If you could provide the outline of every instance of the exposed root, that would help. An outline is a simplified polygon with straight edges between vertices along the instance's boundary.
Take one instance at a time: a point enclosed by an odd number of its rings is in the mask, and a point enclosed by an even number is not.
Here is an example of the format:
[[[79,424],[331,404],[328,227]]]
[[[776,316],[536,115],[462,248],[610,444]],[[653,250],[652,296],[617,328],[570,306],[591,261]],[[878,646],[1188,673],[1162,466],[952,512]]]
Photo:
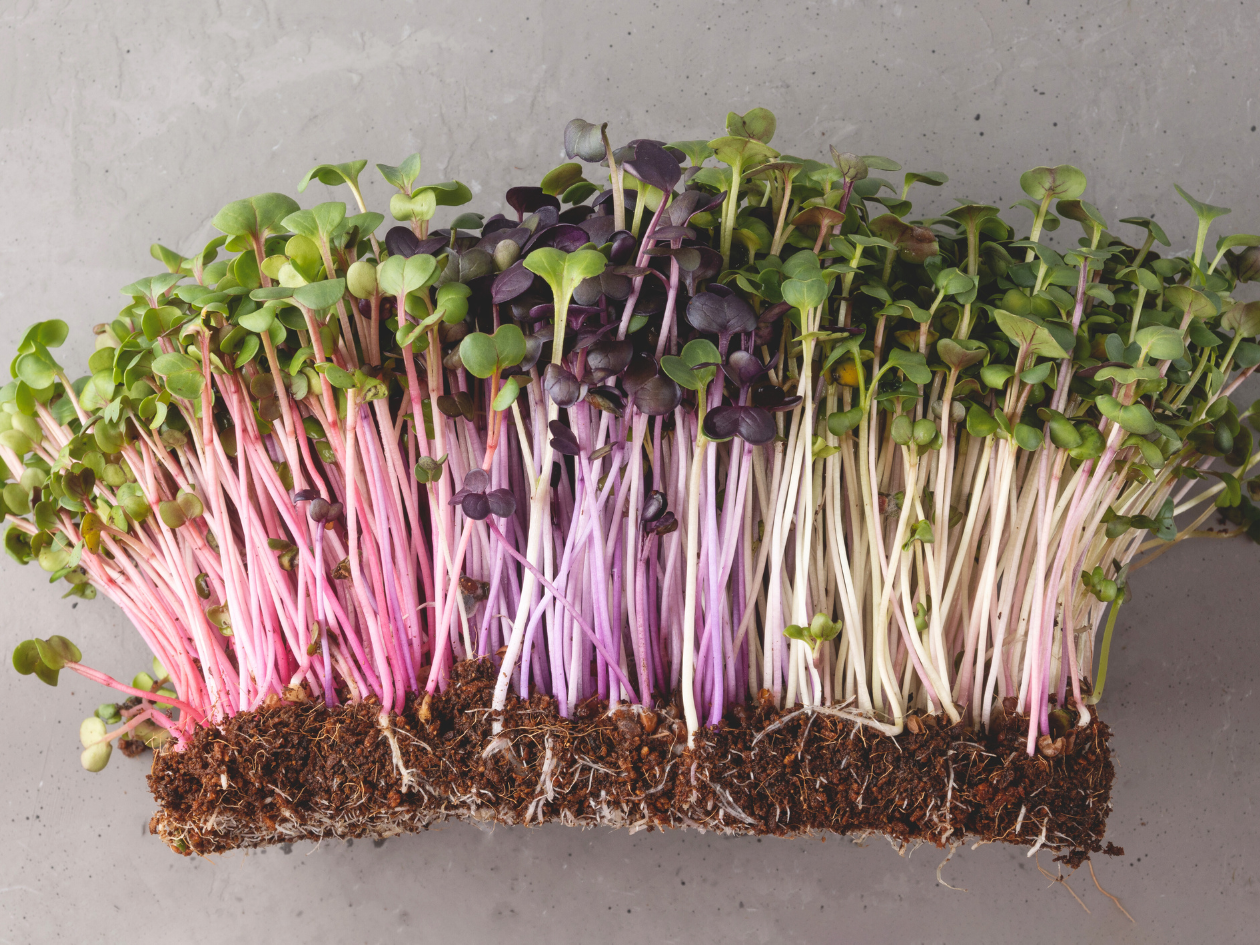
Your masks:
[[[1091,914],[1089,909],[1085,904],[1070,886],[1062,873],[1061,866],[1057,876],[1051,874],[1040,866],[1039,859],[1035,859],[1038,870],[1045,876],[1051,880],[1050,886],[1056,883],[1062,884],[1084,910],[1087,914]]]
[[[1091,861],[1087,860],[1091,875],[1096,887],[1103,895],[1112,900],[1116,907],[1128,918],[1131,923],[1136,924],[1136,922],[1116,897],[1105,890],[1098,881]]]
[[[484,827],[555,822],[577,827],[618,827],[633,831],[683,827],[726,835],[794,837],[825,834],[884,835],[903,856],[925,842],[952,851],[964,841],[1007,842],[1051,850],[1072,867],[1101,849],[1112,776],[1106,726],[1096,720],[1074,748],[1053,759],[1031,758],[1022,750],[1025,721],[1008,712],[1009,725],[986,732],[949,724],[944,717],[922,716],[894,740],[835,706],[779,711],[769,704],[738,704],[720,727],[700,729],[694,750],[686,748],[686,726],[672,706],[614,708],[591,699],[564,719],[545,695],[489,711],[494,678],[487,666],[458,664],[455,683],[445,692],[412,700],[401,715],[382,715],[376,704],[291,703],[239,714],[216,729],[200,730],[186,751],[158,752],[149,783],[161,807],[150,827],[180,853],[203,853],[301,840],[392,836],[459,819]],[[1040,826],[1036,838],[1021,829],[1028,815]]]
[[[389,713],[383,711],[378,715],[377,722],[382,732],[390,746],[392,762],[401,780],[400,791],[405,793],[420,786],[415,771],[406,767]]]
[[[944,867],[949,863],[957,849],[962,844],[956,843],[950,844],[948,853],[944,860],[940,863],[936,869],[936,878],[938,883],[943,886],[952,890],[965,892],[969,891],[965,888],[959,887],[955,887],[944,881],[941,874]]]

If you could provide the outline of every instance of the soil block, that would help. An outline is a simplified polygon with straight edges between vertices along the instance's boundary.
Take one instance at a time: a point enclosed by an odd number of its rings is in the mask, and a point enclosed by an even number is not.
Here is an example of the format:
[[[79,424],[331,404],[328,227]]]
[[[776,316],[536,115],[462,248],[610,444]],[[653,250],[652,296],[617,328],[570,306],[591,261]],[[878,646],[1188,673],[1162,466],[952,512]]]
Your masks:
[[[903,734],[892,738],[823,710],[777,709],[769,699],[734,707],[720,726],[703,730],[690,750],[676,706],[616,708],[592,698],[565,720],[547,695],[510,701],[499,718],[491,711],[495,670],[486,661],[458,664],[447,692],[413,699],[385,724],[372,701],[331,708],[304,698],[305,691],[197,732],[183,752],[167,747],[156,754],[148,782],[160,806],[149,829],[185,856],[305,840],[393,837],[451,820],[515,826],[555,822],[581,827],[690,828],[722,834],[788,837],[819,834],[884,835],[901,849],[925,841],[947,848],[969,840],[1035,845],[1074,867],[1101,850],[1114,775],[1107,725],[1095,718],[1031,758],[1025,751],[1027,720],[1006,708],[984,732],[934,716],[912,716]],[[1077,721],[1070,707],[1055,714],[1065,723]]]

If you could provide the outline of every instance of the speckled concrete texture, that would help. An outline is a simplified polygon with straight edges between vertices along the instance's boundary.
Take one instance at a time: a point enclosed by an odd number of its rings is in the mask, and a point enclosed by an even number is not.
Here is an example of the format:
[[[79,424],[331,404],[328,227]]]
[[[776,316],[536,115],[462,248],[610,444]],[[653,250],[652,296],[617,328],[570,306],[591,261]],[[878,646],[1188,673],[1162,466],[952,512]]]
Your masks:
[[[823,155],[829,143],[951,175],[948,192],[1006,205],[1018,198],[1018,173],[1038,163],[1074,162],[1092,179],[1088,197],[1110,218],[1151,212],[1183,242],[1193,222],[1171,184],[1236,211],[1222,223],[1245,233],[1260,230],[1260,6],[1249,0],[1070,2],[1063,0],[724,3],[571,1],[110,3],[7,0],[0,11],[0,351],[11,351],[27,321],[58,315],[74,326],[67,361],[87,356],[88,327],[118,310],[117,287],[152,271],[151,240],[188,252],[208,238],[210,216],[229,199],[294,186],[313,163],[362,157],[391,164],[419,148],[428,179],[462,178],[478,195],[475,208],[494,212],[508,183],[526,183],[560,161],[561,128],[573,116],[610,121],[614,137],[708,138],[720,132],[727,108],[771,107],[793,152]],[[766,942],[1255,941],[1260,906],[1257,801],[1260,797],[1260,725],[1256,710],[1260,548],[1234,540],[1182,546],[1134,576],[1136,599],[1122,611],[1103,715],[1115,728],[1118,775],[1109,835],[1127,854],[1096,863],[1099,879],[1138,920],[1134,927],[1095,888],[1086,869],[1068,878],[1090,914],[1019,851],[988,847],[957,853],[937,885],[938,850],[925,848],[902,860],[884,843],[754,841],[703,836],[452,827],[384,843],[328,844],[203,860],[177,858],[149,835],[145,765],[119,757],[97,777],[78,767],[77,724],[105,695],[69,678],[54,691],[0,669],[0,943],[156,941],[175,943],[513,941]],[[72,635],[95,665],[122,677],[144,661],[138,638],[110,604],[61,602],[41,571],[0,564],[0,649],[36,632]],[[387,185],[365,173],[369,201],[383,209]],[[330,198],[317,184],[305,202]]]

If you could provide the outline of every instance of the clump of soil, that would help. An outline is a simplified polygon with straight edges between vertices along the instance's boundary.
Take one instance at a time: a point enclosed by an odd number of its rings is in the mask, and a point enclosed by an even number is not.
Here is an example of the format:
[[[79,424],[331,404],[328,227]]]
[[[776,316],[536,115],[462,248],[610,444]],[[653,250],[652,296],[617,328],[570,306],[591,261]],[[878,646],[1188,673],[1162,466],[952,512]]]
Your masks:
[[[588,700],[565,720],[547,695],[509,702],[494,733],[493,668],[485,661],[459,664],[448,692],[409,702],[404,713],[380,722],[379,706],[369,703],[333,708],[299,698],[235,716],[218,728],[200,730],[183,752],[167,747],[156,754],[148,783],[160,807],[149,828],[178,852],[203,854],[301,840],[393,837],[451,819],[508,824],[560,823],[640,829],[687,827],[727,834],[786,837],[827,832],[857,835],[884,834],[899,846],[928,841],[943,847],[974,839],[1044,847],[1073,867],[1101,849],[1114,774],[1107,726],[1096,718],[1045,753],[1030,758],[1023,749],[1028,720],[1007,710],[984,733],[934,717],[915,717],[895,739],[821,710],[778,710],[768,701],[736,706],[719,727],[705,730],[689,751],[684,726],[673,706],[645,710]],[[1076,723],[1070,707],[1056,713],[1063,722]]]

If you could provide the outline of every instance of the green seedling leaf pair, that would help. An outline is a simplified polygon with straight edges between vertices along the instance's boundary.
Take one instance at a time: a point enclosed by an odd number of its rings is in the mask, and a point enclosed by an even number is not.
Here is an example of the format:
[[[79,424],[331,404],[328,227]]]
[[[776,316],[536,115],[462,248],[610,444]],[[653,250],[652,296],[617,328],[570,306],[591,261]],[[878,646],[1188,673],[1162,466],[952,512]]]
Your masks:
[[[479,378],[486,379],[520,363],[526,355],[526,343],[522,331],[514,324],[500,325],[493,335],[480,332],[469,333],[460,343],[459,351],[462,364],[470,373]]]
[[[1106,526],[1105,535],[1110,539],[1116,538],[1133,528],[1148,530],[1159,539],[1166,542],[1174,541],[1178,535],[1174,517],[1175,506],[1172,499],[1167,499],[1153,518],[1145,515],[1118,516],[1110,507],[1103,516],[1102,521]]]
[[[706,339],[696,339],[684,346],[680,357],[667,355],[661,358],[661,368],[664,373],[681,386],[689,390],[700,391],[706,388],[716,375],[717,368],[721,365],[721,356],[716,347]]]
[[[787,638],[805,643],[810,647],[811,651],[816,653],[819,644],[835,639],[843,627],[843,620],[832,620],[824,614],[818,612],[807,627],[793,624],[784,628],[783,633]]]
[[[15,648],[12,655],[12,663],[17,672],[22,675],[34,675],[48,685],[56,687],[60,670],[68,663],[81,661],[82,653],[73,643],[63,636],[54,635],[46,639],[32,639],[21,642]]]

